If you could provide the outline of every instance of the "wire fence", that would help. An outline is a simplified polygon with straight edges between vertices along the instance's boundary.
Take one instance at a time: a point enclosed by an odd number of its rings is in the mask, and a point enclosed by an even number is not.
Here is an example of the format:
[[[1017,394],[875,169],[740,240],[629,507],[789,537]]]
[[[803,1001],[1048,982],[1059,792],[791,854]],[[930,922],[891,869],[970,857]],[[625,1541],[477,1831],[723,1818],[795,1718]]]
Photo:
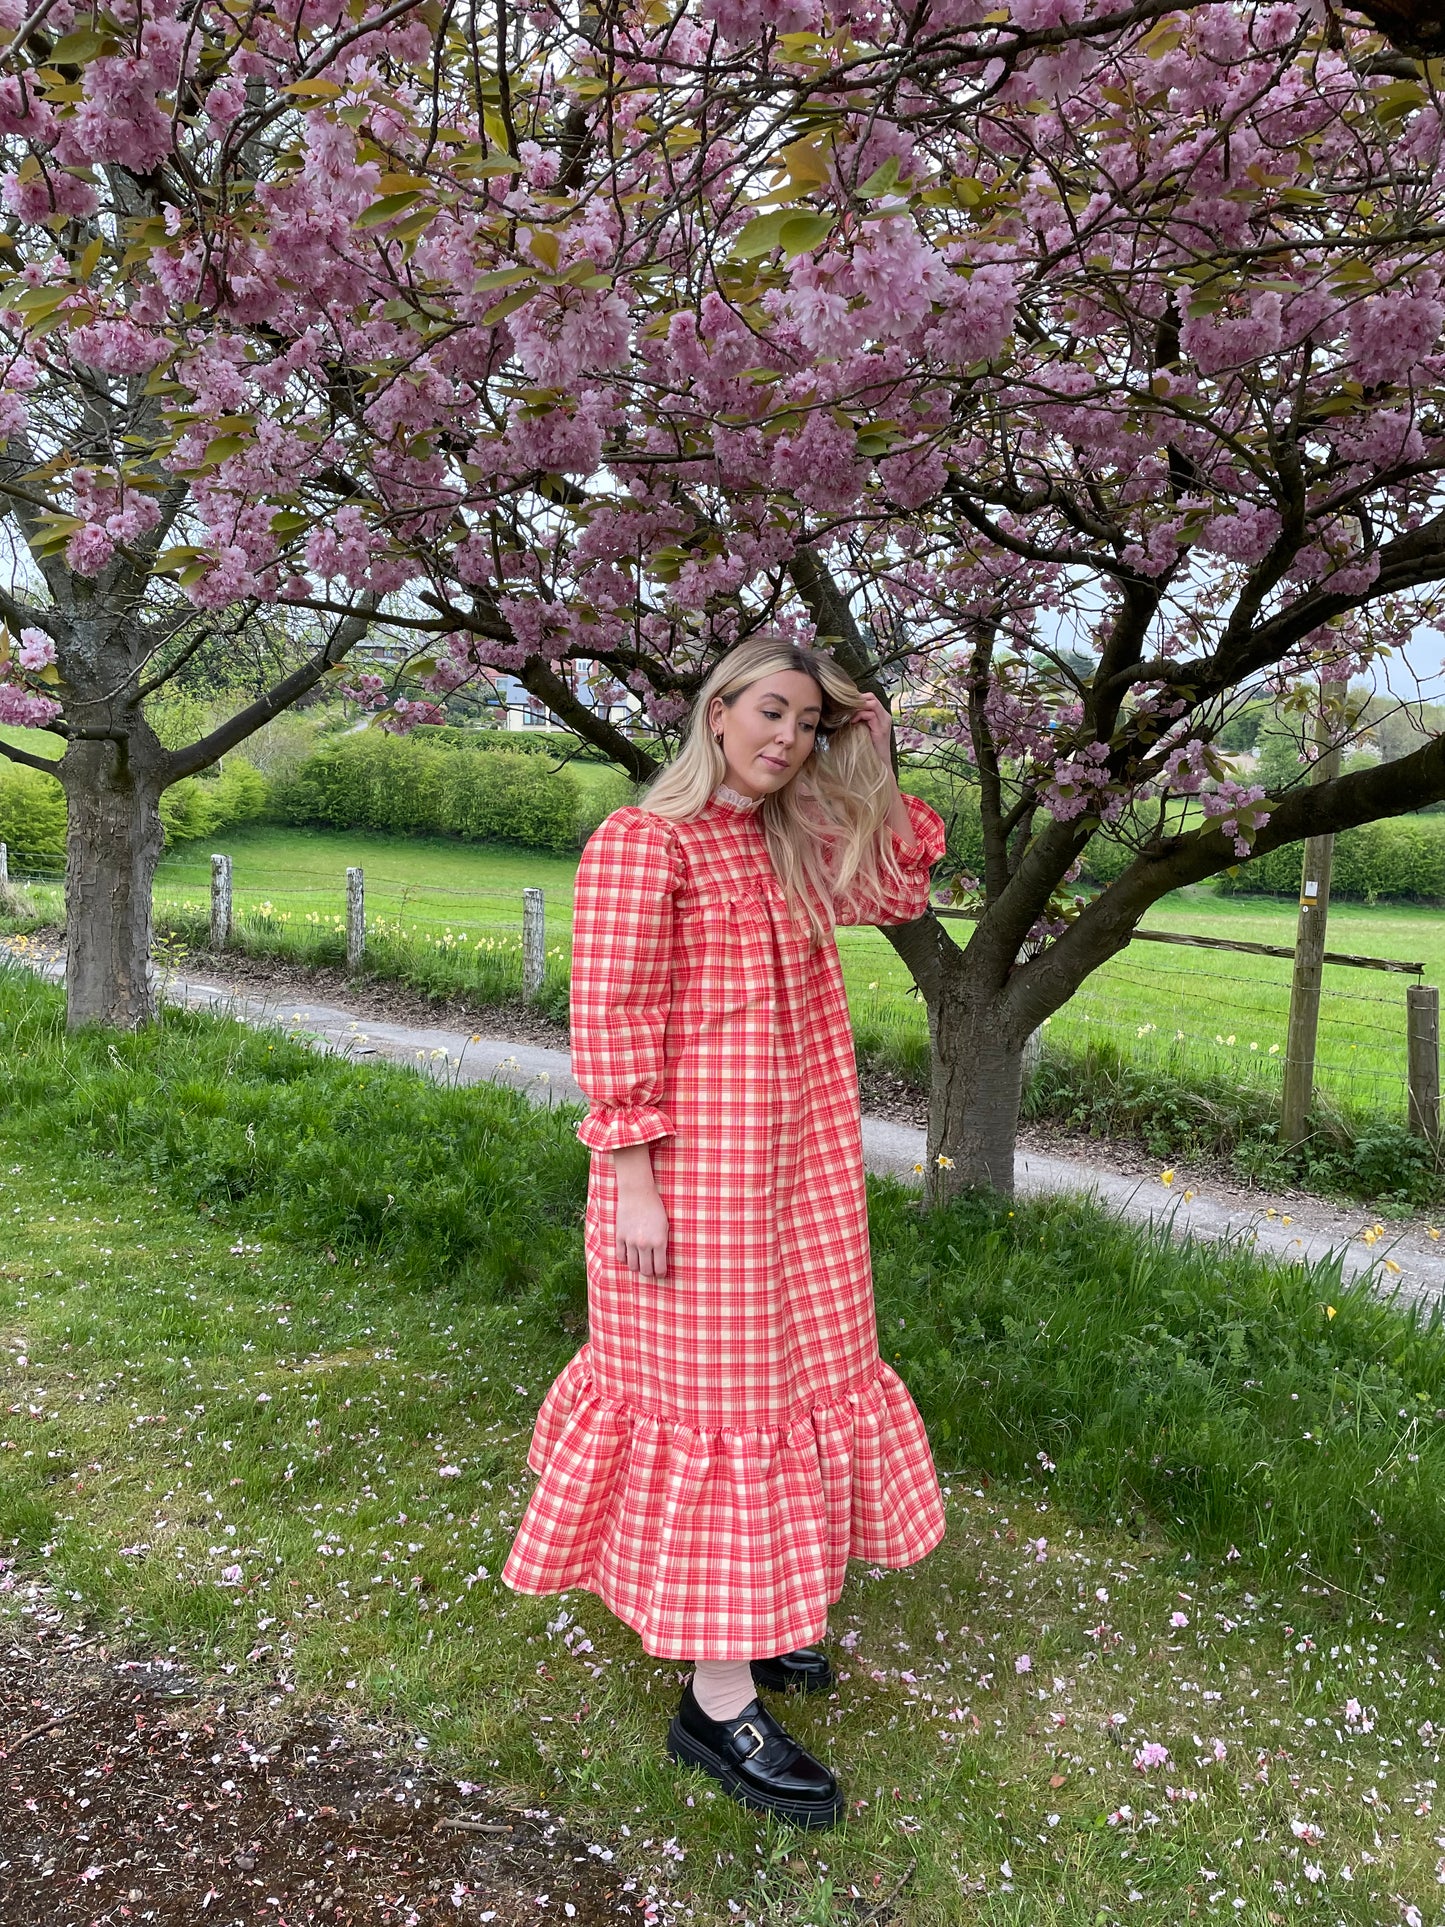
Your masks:
[[[1191,951],[1188,963],[1163,958],[1132,947],[1097,970],[1046,1027],[1047,1041],[1078,1046],[1106,1037],[1130,1055],[1180,1073],[1184,1069],[1278,1089],[1282,1081],[1290,1005],[1291,965],[1288,960]],[[1356,1109],[1403,1109],[1406,1087],[1406,991],[1410,978],[1327,964],[1324,968],[1314,1082]]]

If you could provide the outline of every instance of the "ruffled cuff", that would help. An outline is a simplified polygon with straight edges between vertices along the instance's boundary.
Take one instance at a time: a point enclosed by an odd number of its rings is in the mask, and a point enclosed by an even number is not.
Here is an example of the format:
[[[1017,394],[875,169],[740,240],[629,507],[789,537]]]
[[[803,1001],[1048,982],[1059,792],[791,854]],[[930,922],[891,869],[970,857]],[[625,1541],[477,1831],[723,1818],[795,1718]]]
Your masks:
[[[906,847],[900,834],[893,831],[892,857],[903,869],[928,870],[943,856],[946,846],[946,824],[936,810],[922,799],[906,792],[901,795],[916,839],[912,847]]]
[[[676,1125],[669,1115],[659,1108],[640,1105],[614,1105],[594,1104],[577,1128],[577,1137],[592,1151],[609,1152],[675,1135]]]

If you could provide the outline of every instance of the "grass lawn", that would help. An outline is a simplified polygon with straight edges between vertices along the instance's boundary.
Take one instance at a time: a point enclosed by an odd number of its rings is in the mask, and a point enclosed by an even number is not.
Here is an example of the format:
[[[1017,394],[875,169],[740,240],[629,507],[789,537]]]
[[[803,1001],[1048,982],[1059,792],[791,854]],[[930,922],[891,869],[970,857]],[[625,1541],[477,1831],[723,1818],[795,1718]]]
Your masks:
[[[50,760],[58,760],[65,750],[65,743],[63,739],[46,730],[10,725],[0,725],[0,739],[13,745]]]
[[[261,1684],[278,1675],[299,1694],[381,1711],[455,1773],[542,1801],[614,1848],[640,1885],[666,1882],[704,1923],[1021,1922],[1441,1922],[1437,1790],[1445,1709],[1439,1617],[1445,1580],[1445,1340],[1329,1274],[1272,1269],[1239,1252],[1177,1250],[1067,1201],[1027,1208],[971,1203],[922,1222],[904,1190],[871,1186],[881,1334],[927,1416],[950,1499],[946,1546],[904,1574],[855,1567],[831,1625],[841,1691],[787,1718],[843,1774],[852,1802],[846,1828],[813,1840],[774,1831],[663,1762],[660,1745],[679,1682],[587,1595],[528,1601],[495,1580],[528,1487],[523,1454],[538,1400],[582,1332],[580,1229],[585,1160],[569,1112],[535,1113],[503,1089],[441,1090],[403,1071],[320,1060],[280,1037],[183,1015],[139,1036],[65,1038],[56,992],[0,979],[0,1550],[67,1593],[75,1610]]]

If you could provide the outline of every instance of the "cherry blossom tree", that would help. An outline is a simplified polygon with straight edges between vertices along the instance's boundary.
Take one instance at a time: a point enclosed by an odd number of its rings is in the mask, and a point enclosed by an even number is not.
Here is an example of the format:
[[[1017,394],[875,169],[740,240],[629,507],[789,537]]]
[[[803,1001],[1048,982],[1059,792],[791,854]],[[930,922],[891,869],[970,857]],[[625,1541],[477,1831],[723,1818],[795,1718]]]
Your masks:
[[[516,195],[523,248],[556,241],[552,265],[612,279],[519,294],[509,325],[523,404],[486,455],[498,494],[468,560],[467,597],[441,592],[456,641],[442,678],[464,675],[468,653],[502,665],[585,658],[638,696],[665,741],[715,653],[758,628],[828,641],[864,682],[925,675],[950,701],[950,735],[978,782],[987,848],[981,876],[952,880],[980,917],[963,945],[934,916],[891,936],[927,1000],[933,1049],[929,1184],[1011,1183],[1024,1042],[1166,893],[1261,851],[1445,797],[1445,746],[1436,740],[1391,766],[1270,794],[1239,778],[1215,738],[1245,701],[1316,706],[1331,735],[1347,727],[1339,688],[1438,620],[1445,574],[1441,110],[1434,73],[1363,26],[1292,4],[1086,11],[1067,0],[1022,0],[1003,29],[965,1],[915,17],[761,0],[717,0],[696,15],[611,20],[565,79],[613,191],[556,220],[562,160],[543,154]],[[1135,851],[1123,874],[1085,904],[1070,889],[1093,838],[1106,831]]]
[[[15,566],[1,598],[0,721],[50,728],[66,741],[58,772],[68,803],[67,915],[69,1020],[133,1023],[149,1015],[150,888],[162,841],[157,804],[165,786],[207,766],[333,672],[416,581],[468,495],[466,424],[486,425],[479,396],[507,338],[484,319],[497,297],[477,284],[510,260],[518,153],[557,28],[531,32],[514,73],[506,0],[486,23],[428,0],[292,0],[246,5],[134,0],[103,12],[60,0],[0,0],[0,202],[0,504]],[[289,636],[290,670],[200,741],[166,750],[147,721],[145,701],[199,655],[225,660],[255,630]],[[7,757],[51,768],[22,746],[4,744]]]

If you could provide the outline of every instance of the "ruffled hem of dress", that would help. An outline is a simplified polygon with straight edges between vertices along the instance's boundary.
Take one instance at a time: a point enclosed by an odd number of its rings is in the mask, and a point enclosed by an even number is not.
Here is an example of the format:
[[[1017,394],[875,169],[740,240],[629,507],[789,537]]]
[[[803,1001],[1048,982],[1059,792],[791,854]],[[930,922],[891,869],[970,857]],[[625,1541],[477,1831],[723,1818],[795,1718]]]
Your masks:
[[[881,1359],[872,1378],[838,1398],[799,1410],[776,1429],[697,1429],[598,1392],[585,1346],[555,1381],[538,1417],[528,1461],[540,1478],[501,1577],[515,1591],[540,1595],[576,1588],[595,1593],[655,1657],[721,1659],[779,1653],[815,1641],[825,1632],[827,1609],[840,1595],[850,1557],[892,1569],[916,1563],[940,1542],[946,1523],[924,1425],[904,1384]]]

